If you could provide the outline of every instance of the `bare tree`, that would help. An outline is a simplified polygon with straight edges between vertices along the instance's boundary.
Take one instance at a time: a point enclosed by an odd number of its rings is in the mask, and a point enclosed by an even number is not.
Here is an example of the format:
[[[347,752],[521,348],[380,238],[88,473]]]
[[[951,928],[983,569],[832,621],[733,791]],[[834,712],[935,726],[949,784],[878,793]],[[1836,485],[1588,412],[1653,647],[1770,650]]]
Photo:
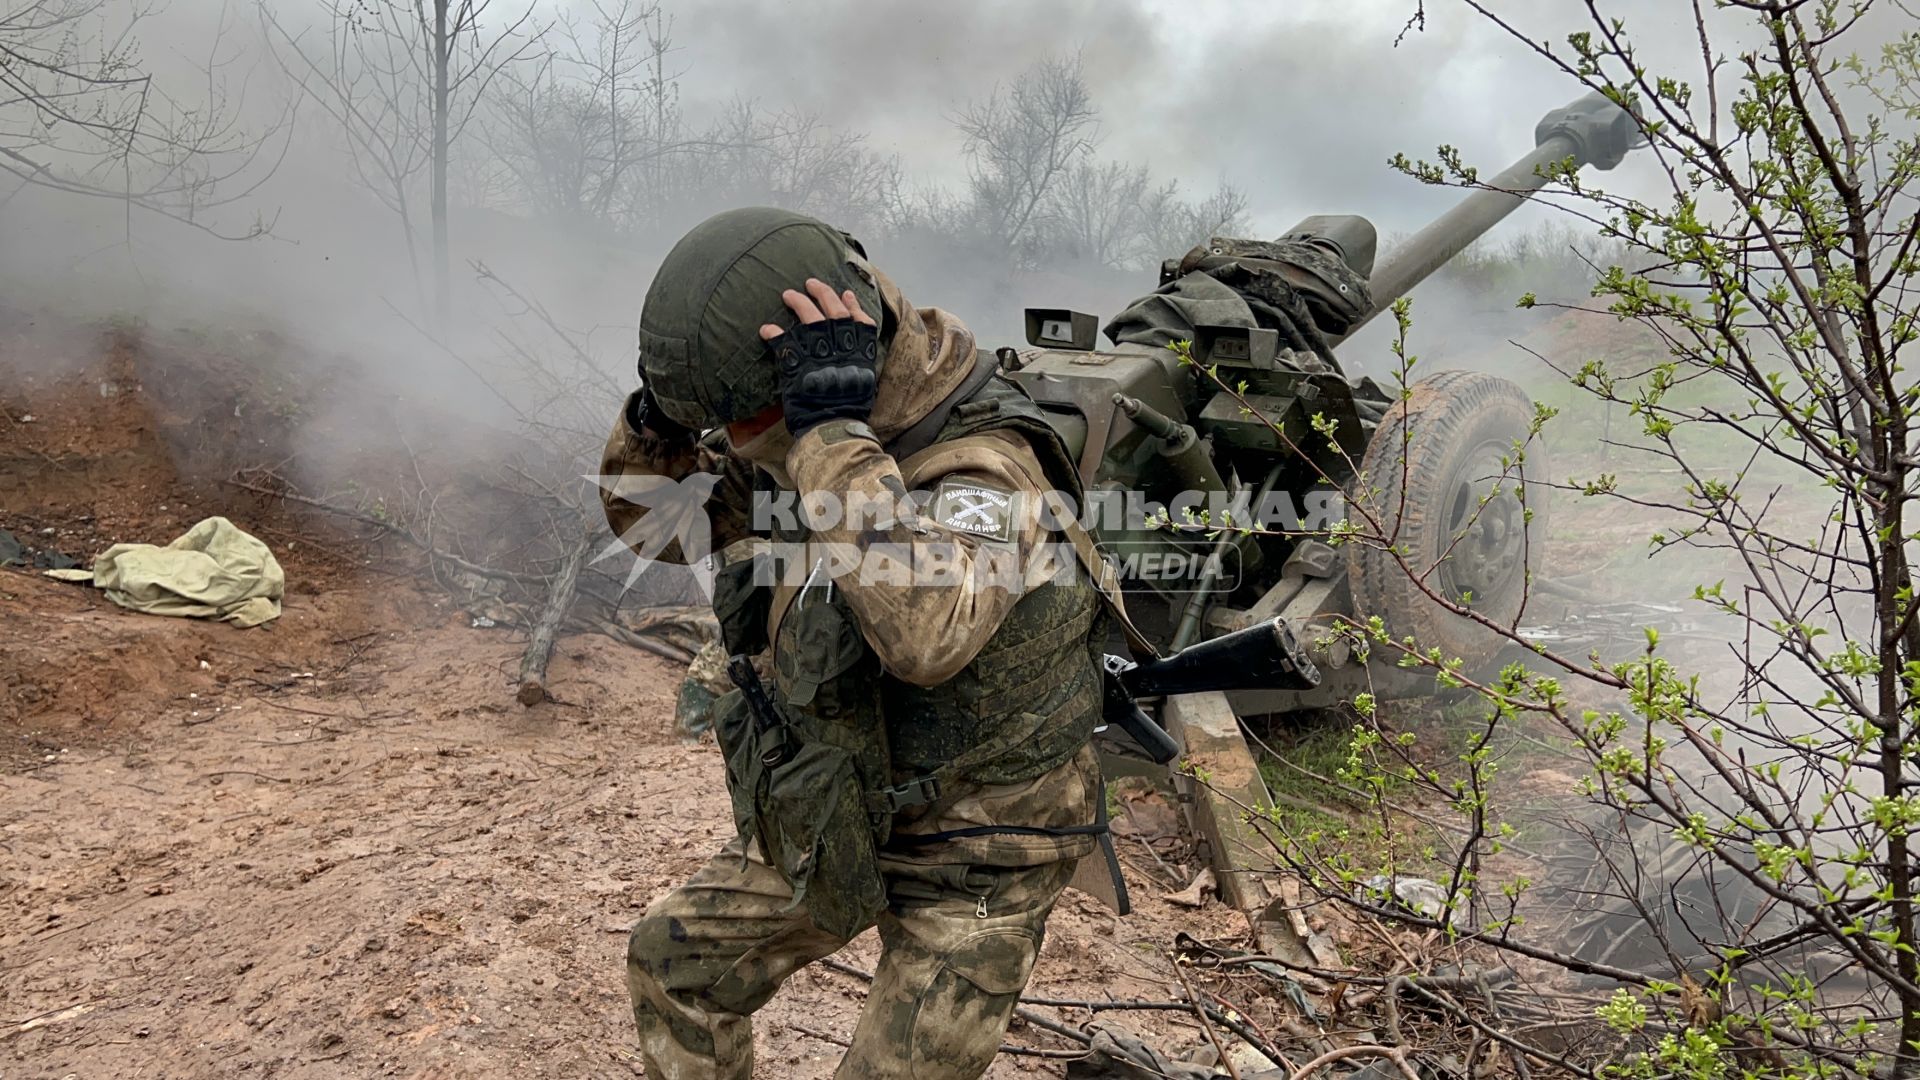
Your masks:
[[[683,190],[697,199],[720,204],[765,203],[809,213],[847,229],[859,231],[880,225],[887,207],[897,199],[901,171],[896,158],[878,155],[867,148],[864,134],[831,127],[817,113],[791,109],[763,115],[750,102],[740,102],[708,136],[705,154],[684,156]]]
[[[1224,183],[1213,194],[1195,204],[1184,198],[1176,181],[1155,187],[1145,164],[1076,162],[1052,187],[1039,216],[1039,226],[1028,250],[1035,261],[1060,260],[1089,263],[1121,269],[1154,268],[1164,258],[1176,256],[1214,235],[1230,235],[1246,230],[1247,197],[1237,189]]]
[[[1250,201],[1243,191],[1223,181],[1213,193],[1196,203],[1190,203],[1180,193],[1177,182],[1171,182],[1148,195],[1140,216],[1141,231],[1136,259],[1149,266],[1157,265],[1161,259],[1179,257],[1194,246],[1214,236],[1229,236],[1244,232],[1249,226],[1246,216]]]
[[[415,240],[419,173],[427,171],[435,321],[444,330],[450,302],[447,181],[452,144],[464,134],[491,80],[525,58],[541,32],[532,22],[533,6],[493,26],[489,20],[495,0],[358,0],[324,5],[328,23],[324,46],[310,30],[286,26],[267,0],[259,8],[280,63],[310,100],[318,104],[342,129],[359,179],[399,217],[417,285],[420,275]]]
[[[576,218],[642,235],[680,226],[687,220],[739,203],[768,203],[809,212],[854,229],[879,222],[898,194],[899,163],[867,149],[864,134],[828,126],[818,114],[795,109],[767,113],[748,100],[736,102],[704,130],[689,129],[678,110],[678,72],[670,70],[671,24],[658,5],[637,6],[625,0],[617,6],[599,6],[586,24],[567,21],[548,40],[556,47],[536,64],[504,75],[495,85],[485,130],[491,159],[504,173],[505,201],[540,214]]]
[[[591,20],[563,19],[548,39],[552,48],[534,64],[504,73],[496,85],[484,130],[490,158],[511,175],[507,186],[535,213],[613,223],[642,183],[641,177],[665,155],[691,150],[693,142],[683,137],[674,101],[677,91],[664,63],[671,47],[670,24],[659,5],[622,0],[617,5],[595,2]]]
[[[1077,56],[1045,58],[1021,74],[1009,89],[997,87],[985,100],[969,103],[954,122],[965,138],[965,151],[972,165],[970,186],[977,227],[1008,248],[1018,250],[1064,176],[1095,149],[1098,119],[1083,75],[1081,58]]]
[[[1074,165],[1057,185],[1051,197],[1048,217],[1050,247],[1054,256],[1119,267],[1131,259],[1146,227],[1144,219],[1150,182],[1147,166],[1139,164],[1082,161]]]
[[[207,210],[247,197],[271,174],[286,143],[278,137],[290,129],[290,112],[251,135],[238,121],[245,99],[230,94],[225,71],[236,59],[228,51],[224,8],[201,67],[203,101],[177,98],[144,67],[135,31],[151,9],[144,4],[121,5],[101,0],[9,0],[0,13],[0,169],[21,182],[86,197],[110,199],[228,236],[204,220]],[[238,236],[258,236],[267,226],[258,219]]]

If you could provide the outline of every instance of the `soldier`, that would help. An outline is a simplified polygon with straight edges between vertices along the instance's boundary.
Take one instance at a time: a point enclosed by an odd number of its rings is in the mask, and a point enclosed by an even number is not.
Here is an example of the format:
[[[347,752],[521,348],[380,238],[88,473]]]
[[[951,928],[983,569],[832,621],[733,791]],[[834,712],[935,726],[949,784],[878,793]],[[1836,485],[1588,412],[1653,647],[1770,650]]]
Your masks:
[[[1041,558],[1015,575],[978,572],[1059,545],[1041,515],[1017,511],[1047,490],[1079,492],[1072,461],[1033,403],[1005,379],[953,314],[912,306],[848,235],[800,214],[764,208],[725,212],[695,227],[666,257],[644,301],[639,338],[643,388],[630,397],[607,445],[602,473],[633,478],[712,476],[711,530],[720,557],[713,601],[731,655],[771,654],[772,685],[757,710],[752,693],[730,692],[714,709],[738,834],[684,885],[656,900],[631,933],[627,966],[632,1005],[650,1077],[747,1079],[752,1071],[751,1016],[790,975],[877,923],[884,953],[839,1077],[975,1077],[989,1066],[1033,965],[1050,909],[1105,827],[1104,798],[1090,737],[1101,708],[1100,648],[1108,617],[1089,578]],[[950,569],[936,584],[858,573],[768,576],[755,541],[823,542],[862,554],[908,550]],[[750,505],[755,491],[870,499],[894,511],[866,520],[754,523]],[[614,489],[604,496],[611,527],[626,537],[647,509]]]

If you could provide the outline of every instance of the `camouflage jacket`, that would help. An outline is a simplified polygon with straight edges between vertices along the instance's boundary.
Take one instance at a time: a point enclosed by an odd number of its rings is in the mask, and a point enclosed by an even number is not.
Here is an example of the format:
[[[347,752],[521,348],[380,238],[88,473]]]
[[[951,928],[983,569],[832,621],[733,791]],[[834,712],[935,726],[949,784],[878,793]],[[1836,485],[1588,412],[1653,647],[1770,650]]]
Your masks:
[[[776,582],[742,589],[728,584],[745,576],[721,571],[714,600],[733,652],[772,651],[776,698],[806,739],[823,740],[853,752],[876,798],[876,838],[895,860],[1018,866],[1076,858],[1089,852],[1101,794],[1096,758],[1088,743],[1101,703],[1097,644],[1105,633],[1099,597],[1034,509],[1049,487],[1078,491],[1064,453],[1026,396],[998,378],[953,413],[933,445],[897,462],[862,423],[831,422],[803,435],[788,454],[786,470],[799,494],[830,493],[846,506],[895,506],[900,512],[804,527],[785,525],[753,530],[750,467],[715,446],[671,455],[618,420],[602,464],[609,475],[653,474],[681,481],[697,470],[717,476],[711,503],[713,545],[751,551],[739,538],[754,535],[762,553],[812,544],[863,564],[831,575],[808,553],[776,570]],[[869,569],[874,558],[903,551],[945,567],[937,584]],[[608,522],[623,534],[648,508],[606,492]],[[909,492],[928,493],[920,510],[903,498]],[[937,793],[922,782],[938,774]]]

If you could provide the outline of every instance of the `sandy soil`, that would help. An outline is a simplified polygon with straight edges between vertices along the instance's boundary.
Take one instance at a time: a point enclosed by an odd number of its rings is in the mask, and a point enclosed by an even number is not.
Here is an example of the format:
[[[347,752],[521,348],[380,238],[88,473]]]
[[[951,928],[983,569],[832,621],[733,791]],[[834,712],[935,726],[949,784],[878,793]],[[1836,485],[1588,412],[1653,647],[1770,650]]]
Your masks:
[[[86,558],[116,539],[164,542],[205,513],[224,512],[279,550],[291,579],[284,618],[257,630],[123,613],[90,589],[0,569],[0,1074],[9,1077],[566,1077],[639,1075],[621,973],[625,931],[649,901],[699,866],[729,830],[717,750],[676,740],[669,727],[678,669],[601,637],[563,638],[549,672],[556,702],[525,710],[513,701],[511,676],[522,646],[511,633],[471,629],[469,618],[373,550],[283,508],[236,500],[182,466],[181,431],[216,449],[238,444],[139,399],[130,345],[110,340],[88,360],[40,382],[0,381],[0,525]],[[1137,840],[1127,839],[1138,913],[1124,922],[1072,892],[1058,908],[1031,989],[1048,997],[1175,997],[1178,989],[1160,957],[1177,929],[1220,942],[1242,937],[1245,922],[1216,904],[1195,912],[1162,901],[1169,885]],[[757,1024],[763,1076],[827,1077],[863,1000],[858,980],[816,968],[793,979]],[[1141,1014],[1134,1026],[1168,1047],[1196,1045],[1200,1032],[1174,1014]],[[1059,1075],[1059,1062],[1002,1056],[990,1076]],[[1137,817],[1149,835],[1173,831],[1172,810],[1149,797]],[[877,949],[869,934],[842,957],[870,969]],[[1056,1037],[1015,1026],[1013,1040],[1057,1047]],[[1183,853],[1175,840],[1158,848],[1180,873]]]
[[[680,745],[668,730],[676,669],[599,637],[564,640],[551,670],[558,703],[523,711],[510,697],[518,643],[441,619],[401,628],[350,589],[291,599],[281,621],[257,632],[122,613],[87,591],[7,571],[0,581],[0,667],[12,699],[45,702],[5,732],[14,773],[0,778],[0,846],[10,866],[0,881],[0,1073],[23,1076],[585,1076],[637,1074],[620,974],[625,929],[654,896],[688,874],[726,837],[720,760],[711,744]],[[1073,893],[1056,916],[1033,986],[1047,997],[1172,996],[1153,951],[1168,942],[1175,917],[1205,937],[1233,932],[1224,910],[1176,916],[1136,877],[1145,913],[1122,922]],[[801,974],[762,1016],[760,1049],[768,1076],[828,1076],[838,1049],[820,1037],[850,1033],[862,994],[855,979],[824,972]],[[846,959],[870,969],[876,944],[862,939]],[[1018,1075],[1024,1063],[1005,1058],[994,1076]]]

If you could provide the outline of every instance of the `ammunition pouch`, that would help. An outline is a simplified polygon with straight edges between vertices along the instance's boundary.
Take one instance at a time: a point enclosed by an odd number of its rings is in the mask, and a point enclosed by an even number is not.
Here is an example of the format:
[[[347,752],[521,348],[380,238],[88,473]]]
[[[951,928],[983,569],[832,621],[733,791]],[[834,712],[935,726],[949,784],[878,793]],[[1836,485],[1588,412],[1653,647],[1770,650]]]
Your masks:
[[[757,655],[768,648],[767,621],[770,604],[770,589],[754,585],[753,577],[760,560],[750,557],[742,557],[715,567],[712,602],[722,639],[730,655]]]
[[[756,717],[753,698],[739,690],[724,697],[716,716],[716,735],[727,764],[727,779],[736,830],[747,843],[757,842],[763,856],[793,890],[793,907],[803,906],[820,930],[849,938],[871,923],[887,902],[876,849],[890,830],[891,815],[870,807],[870,793],[886,784],[886,743],[873,721],[875,677],[862,677],[858,665],[874,663],[849,613],[816,593],[782,614],[782,648],[776,651],[777,695],[759,694],[769,715]],[[765,645],[769,589],[751,587],[752,560],[742,560],[716,573],[715,607],[730,648]]]
[[[758,734],[755,730],[751,707],[740,690],[733,690],[719,698],[714,709],[714,731],[725,762],[727,785],[736,833],[749,845],[763,835],[758,827],[760,806],[765,802],[767,771],[764,767]]]
[[[829,934],[848,939],[869,925],[886,904],[886,893],[865,805],[864,790],[848,752],[829,745],[816,742],[802,747],[792,759],[771,770],[766,801],[769,829],[768,858],[793,888],[795,907],[804,903],[814,924]]]
[[[726,763],[727,783],[736,831],[747,844],[757,842],[763,855],[794,891],[793,906],[806,905],[815,925],[830,933],[849,938],[868,925],[885,905],[885,892],[870,824],[866,793],[848,752],[822,742],[796,746],[794,733],[784,720],[767,730],[757,730],[745,696],[737,690],[724,695],[716,712],[715,732]]]

